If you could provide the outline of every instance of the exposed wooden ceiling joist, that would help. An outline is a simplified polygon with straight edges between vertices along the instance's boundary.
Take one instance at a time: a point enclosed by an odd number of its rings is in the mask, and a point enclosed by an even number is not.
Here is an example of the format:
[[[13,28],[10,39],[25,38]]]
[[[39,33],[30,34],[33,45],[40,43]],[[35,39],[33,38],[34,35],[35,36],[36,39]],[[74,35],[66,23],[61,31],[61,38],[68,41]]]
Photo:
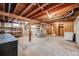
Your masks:
[[[40,9],[49,4],[43,4],[41,7],[37,6],[39,7],[24,17],[28,17],[39,10]]]
[[[65,12],[68,12],[74,9],[79,7],[79,5],[77,4],[72,4],[64,8],[62,8],[53,12],[54,9],[53,8],[51,12],[50,10],[51,15],[52,13],[56,15],[60,15],[60,16],[65,14]],[[35,18],[38,19],[48,17],[48,15],[42,15],[42,16]]]
[[[27,4],[23,3],[25,4],[21,3],[17,3],[15,8],[13,12],[13,14],[15,14],[19,15],[26,7],[27,6],[29,5]]]
[[[37,14],[36,15],[31,17],[31,18],[34,18],[37,17],[39,15],[46,12],[42,12]],[[63,5],[63,4],[60,4],[53,7],[52,8],[56,8],[56,7],[59,7],[60,5]],[[49,9],[45,10],[48,11]],[[51,8],[50,8],[51,9]]]
[[[15,19],[23,21],[28,21],[30,19],[28,18],[27,18],[16,15],[9,13],[1,11],[0,10],[0,15],[3,16],[9,17]]]
[[[67,21],[65,22],[69,21],[68,22],[70,21],[74,21],[75,20],[78,15],[79,17],[79,15],[78,11],[74,12],[74,15],[71,16],[64,19],[60,19],[50,20],[44,21],[47,23],[51,23],[56,22]],[[65,21],[65,19],[66,19],[66,20]]]
[[[5,11],[5,3],[3,3],[3,11]]]
[[[16,11],[16,10],[20,4],[18,2],[13,12],[14,14]]]
[[[73,9],[75,9],[75,8],[79,7],[79,4],[77,3],[76,5],[75,3],[70,3],[69,5],[68,3],[65,4],[65,3],[61,4],[60,2],[59,4],[51,4],[51,5],[44,3],[42,5],[40,5],[40,7],[38,7],[38,5],[33,5],[33,4],[31,4],[30,3],[28,4],[28,3],[24,4],[24,3],[17,3],[17,5],[15,4],[16,7],[14,8],[14,11],[13,14],[11,13],[10,14],[4,14],[4,13],[6,13],[6,12],[2,12],[3,11],[3,9],[5,10],[5,9],[8,9],[8,7],[7,8],[3,7],[3,4],[0,4],[0,6],[1,7],[0,10],[2,10],[0,11],[0,15],[2,18],[3,16],[10,17],[10,18],[17,19],[22,21],[28,21],[26,19],[32,18],[32,20],[34,20],[36,22],[37,20],[38,22],[45,23],[45,20],[41,20],[47,18],[49,16],[46,13],[47,10],[49,14],[52,14],[52,13],[55,14],[56,17],[57,15],[62,16],[68,14],[69,11],[73,10]],[[44,12],[42,12],[41,8],[44,7]],[[48,20],[48,23],[51,22],[51,20]],[[13,10],[13,7],[11,8]],[[24,18],[23,16],[25,16]],[[31,8],[31,7],[33,7]],[[7,16],[7,15],[9,15]],[[5,3],[4,3],[5,4]],[[39,3],[40,4],[40,3]],[[6,6],[6,5],[5,5]],[[44,6],[45,6],[45,7]],[[3,14],[2,14],[3,13]],[[52,16],[53,16],[53,15]],[[28,17],[28,18],[27,18]],[[47,22],[47,21],[46,22]]]
[[[3,5],[4,4],[0,3],[0,10],[3,10]]]
[[[9,17],[13,19],[16,19],[20,21],[29,21],[27,22],[31,21],[33,23],[41,23],[46,24],[48,23],[44,23],[37,20],[33,20],[29,18],[24,17],[13,14],[1,11],[0,12],[0,16],[4,16]]]
[[[58,22],[62,22],[60,21],[67,22],[71,22],[75,20],[77,16],[73,16],[66,18],[68,20],[63,19],[59,19],[48,21],[45,22],[47,23],[50,22],[48,23]]]
[[[28,10],[32,9],[30,8],[34,6],[34,3],[33,3],[31,4],[26,8],[24,10],[20,15],[23,16],[24,12],[25,14],[29,11]]]

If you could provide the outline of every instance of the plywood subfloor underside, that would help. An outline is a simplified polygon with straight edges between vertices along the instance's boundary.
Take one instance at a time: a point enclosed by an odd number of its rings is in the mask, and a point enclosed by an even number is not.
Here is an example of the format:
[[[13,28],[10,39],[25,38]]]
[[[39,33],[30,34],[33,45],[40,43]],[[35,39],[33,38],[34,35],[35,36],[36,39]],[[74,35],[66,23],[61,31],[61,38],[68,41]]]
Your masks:
[[[18,38],[19,41],[18,46],[19,44],[18,51],[18,55],[23,56],[79,56],[79,50],[76,46],[76,44],[68,41],[66,41],[62,38],[64,37],[53,37],[49,36],[51,37],[46,37],[42,38],[42,37],[39,38],[34,36],[32,37],[32,41],[30,42],[29,43],[28,38],[29,37],[26,36]]]

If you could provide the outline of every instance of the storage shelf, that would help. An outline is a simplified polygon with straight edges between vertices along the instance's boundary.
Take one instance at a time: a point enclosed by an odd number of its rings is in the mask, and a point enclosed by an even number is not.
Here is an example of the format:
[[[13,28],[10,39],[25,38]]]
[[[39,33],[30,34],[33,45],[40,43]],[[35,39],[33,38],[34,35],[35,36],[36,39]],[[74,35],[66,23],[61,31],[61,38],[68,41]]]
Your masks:
[[[3,31],[4,28],[5,32],[9,33],[15,36],[15,37],[22,36],[22,28],[18,28],[14,27],[15,28],[11,27],[0,27],[0,32]]]

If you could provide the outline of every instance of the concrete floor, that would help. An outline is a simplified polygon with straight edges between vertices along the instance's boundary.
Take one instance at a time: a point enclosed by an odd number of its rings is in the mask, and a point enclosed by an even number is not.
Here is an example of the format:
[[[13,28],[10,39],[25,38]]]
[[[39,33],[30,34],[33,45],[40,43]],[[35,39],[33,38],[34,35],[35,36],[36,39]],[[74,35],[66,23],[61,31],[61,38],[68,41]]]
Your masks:
[[[39,38],[34,36],[33,35],[32,40],[30,43],[27,36],[25,36],[23,37],[18,38],[19,41],[18,46],[19,44],[18,49],[18,55],[21,56],[79,56],[79,49],[77,48],[75,43],[67,41],[64,40],[63,37],[55,37],[57,36],[53,37],[49,36],[51,37],[43,37]]]

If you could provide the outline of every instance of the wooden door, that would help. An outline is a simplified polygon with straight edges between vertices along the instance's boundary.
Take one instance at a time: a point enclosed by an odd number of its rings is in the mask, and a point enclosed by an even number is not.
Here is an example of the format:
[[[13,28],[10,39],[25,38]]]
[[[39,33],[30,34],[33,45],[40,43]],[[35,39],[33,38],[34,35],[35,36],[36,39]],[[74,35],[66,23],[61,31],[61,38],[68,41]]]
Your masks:
[[[58,30],[59,36],[63,36],[64,34],[64,28],[63,24],[59,24],[59,26]]]

